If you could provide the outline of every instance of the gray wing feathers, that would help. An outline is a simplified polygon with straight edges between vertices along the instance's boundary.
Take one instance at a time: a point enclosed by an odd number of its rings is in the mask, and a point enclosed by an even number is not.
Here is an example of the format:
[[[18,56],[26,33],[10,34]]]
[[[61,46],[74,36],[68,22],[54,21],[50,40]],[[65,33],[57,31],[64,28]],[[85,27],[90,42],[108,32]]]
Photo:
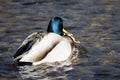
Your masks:
[[[28,36],[23,42],[20,46],[15,53],[13,57],[15,59],[13,60],[18,60],[24,56],[24,55],[28,53],[28,52],[39,38],[39,41],[45,36],[47,32],[43,31],[39,31],[41,32],[35,32]]]

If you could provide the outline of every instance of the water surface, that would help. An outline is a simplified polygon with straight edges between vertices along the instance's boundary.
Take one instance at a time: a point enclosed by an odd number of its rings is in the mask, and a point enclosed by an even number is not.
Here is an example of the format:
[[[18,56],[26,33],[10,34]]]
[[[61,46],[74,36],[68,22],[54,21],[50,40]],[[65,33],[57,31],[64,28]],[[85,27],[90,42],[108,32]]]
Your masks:
[[[40,79],[47,80],[45,79],[52,80],[119,80],[120,78],[120,27],[119,23],[120,19],[120,5],[120,1],[118,0],[80,0],[58,0],[60,1],[54,0],[55,1],[49,0],[45,0],[47,1],[41,0],[1,0],[0,3],[0,65],[0,80],[34,80],[42,80]],[[76,38],[76,39],[81,41],[81,44],[77,46],[80,51],[80,57],[78,62],[68,66],[61,66],[60,64],[56,63],[47,65],[35,66],[24,66],[18,67],[14,65],[12,58],[12,56],[17,48],[25,38],[26,37],[33,32],[48,28],[47,27],[48,23],[51,18],[56,16],[59,16],[63,18],[64,22],[64,26],[69,32],[73,33]]]

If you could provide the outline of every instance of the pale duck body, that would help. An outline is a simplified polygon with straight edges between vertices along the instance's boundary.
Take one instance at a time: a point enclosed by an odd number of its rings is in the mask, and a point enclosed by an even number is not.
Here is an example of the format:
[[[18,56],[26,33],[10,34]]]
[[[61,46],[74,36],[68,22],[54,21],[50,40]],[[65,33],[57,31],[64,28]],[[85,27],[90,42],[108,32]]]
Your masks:
[[[69,42],[69,41],[62,37],[54,33],[50,33],[48,34],[39,42],[34,46],[32,47],[28,54],[23,56],[23,58],[19,61],[24,62],[35,62],[37,63],[38,61],[39,65],[41,63],[50,62],[63,61],[67,59],[70,55],[72,52],[72,48],[70,43]],[[41,58],[45,57],[44,58],[44,59]]]
[[[76,42],[74,37],[70,36],[65,32],[63,28],[62,19],[58,17],[56,17],[52,19],[49,24],[47,32],[45,31],[36,32],[27,37],[23,42],[16,52],[13,57],[15,58],[13,59],[19,63],[24,62],[29,62],[33,64],[31,65],[38,65],[42,63],[50,62],[63,61],[67,60],[73,52],[73,50],[75,47],[74,45]]]

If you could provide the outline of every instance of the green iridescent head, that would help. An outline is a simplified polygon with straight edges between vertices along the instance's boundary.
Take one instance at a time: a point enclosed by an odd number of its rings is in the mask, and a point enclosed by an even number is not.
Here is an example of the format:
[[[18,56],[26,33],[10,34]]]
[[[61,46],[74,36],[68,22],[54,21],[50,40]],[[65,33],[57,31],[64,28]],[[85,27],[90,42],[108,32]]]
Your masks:
[[[59,17],[55,17],[51,19],[48,26],[47,32],[52,32],[57,34],[62,35],[64,34],[63,29],[63,20]]]

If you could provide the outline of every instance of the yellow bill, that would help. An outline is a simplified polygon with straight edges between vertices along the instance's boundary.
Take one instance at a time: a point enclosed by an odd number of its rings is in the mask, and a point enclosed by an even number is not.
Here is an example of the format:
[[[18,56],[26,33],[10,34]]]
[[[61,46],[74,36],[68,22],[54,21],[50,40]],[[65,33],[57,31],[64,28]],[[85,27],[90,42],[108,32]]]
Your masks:
[[[76,41],[74,37],[73,38],[73,34],[70,33],[63,28],[63,31],[64,35],[70,36],[73,40],[75,44],[80,44],[80,41]]]
[[[63,32],[64,34],[68,34],[68,33],[63,27]]]

